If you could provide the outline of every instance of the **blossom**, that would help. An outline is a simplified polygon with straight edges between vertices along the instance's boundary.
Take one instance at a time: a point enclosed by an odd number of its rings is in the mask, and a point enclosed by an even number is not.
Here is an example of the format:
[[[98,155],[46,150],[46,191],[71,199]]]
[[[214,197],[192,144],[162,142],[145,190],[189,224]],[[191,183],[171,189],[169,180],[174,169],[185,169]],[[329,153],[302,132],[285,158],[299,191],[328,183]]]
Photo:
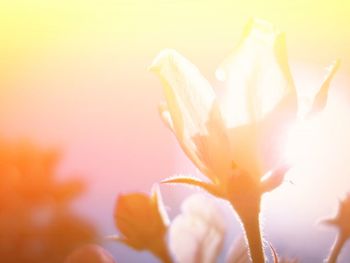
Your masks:
[[[216,196],[229,201],[241,220],[249,246],[250,254],[253,262],[264,262],[259,218],[261,197],[266,191],[272,190],[280,184],[289,166],[284,159],[283,149],[288,133],[288,126],[296,120],[298,111],[297,93],[289,69],[284,35],[268,22],[254,19],[250,21],[244,31],[243,36],[236,50],[222,65],[217,72],[217,77],[227,83],[222,97],[217,95],[207,80],[202,76],[197,67],[176,51],[169,49],[163,50],[154,60],[150,69],[160,77],[165,92],[165,102],[161,103],[160,112],[162,119],[175,135],[180,145],[189,158],[209,180],[208,182],[189,177],[176,177],[163,181],[167,183],[183,183],[201,187]],[[336,61],[331,66],[309,112],[308,117],[322,110],[326,104],[330,82],[340,63]]]
[[[189,197],[182,203],[181,212],[173,221],[170,228],[169,235],[170,248],[178,263],[205,263],[216,262],[223,246],[226,228],[222,213],[213,200],[201,194],[196,194]]]
[[[256,191],[261,193],[265,191],[264,185],[270,185],[269,179],[276,182],[274,175],[281,179],[281,173],[288,171],[281,152],[287,135],[288,126],[297,118],[297,94],[288,65],[284,33],[280,32],[269,23],[265,21],[255,19],[249,22],[244,31],[243,36],[236,50],[219,68],[216,75],[227,82],[227,86],[224,90],[222,98],[215,93],[213,88],[194,65],[184,57],[174,50],[168,49],[161,51],[149,68],[159,76],[163,85],[166,101],[161,103],[160,110],[161,116],[168,127],[172,130],[185,153],[199,169],[209,179],[210,183],[200,181],[193,178],[173,178],[165,182],[193,184],[199,186],[216,195],[227,199],[227,192],[232,193],[232,189],[227,189],[228,185],[240,185],[244,187],[253,187]],[[310,114],[319,111],[325,106],[330,82],[339,64],[337,61],[331,68],[319,92],[315,98]],[[265,183],[261,180],[269,171],[272,175]],[[271,191],[271,186],[266,188]]]
[[[167,215],[165,212],[160,193],[157,187],[155,187],[150,196],[143,193],[131,193],[119,196],[114,213],[115,223],[120,232],[120,236],[113,236],[110,238],[121,242],[137,250],[148,250],[160,258],[165,262],[171,262],[171,260],[167,250],[165,239],[169,222]]]

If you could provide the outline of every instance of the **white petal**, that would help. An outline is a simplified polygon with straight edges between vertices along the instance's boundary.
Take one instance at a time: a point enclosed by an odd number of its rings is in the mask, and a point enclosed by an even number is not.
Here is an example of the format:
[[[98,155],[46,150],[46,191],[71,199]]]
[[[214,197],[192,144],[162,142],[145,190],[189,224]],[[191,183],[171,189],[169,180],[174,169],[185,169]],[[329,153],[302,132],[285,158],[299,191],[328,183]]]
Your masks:
[[[227,84],[226,91],[222,105],[222,112],[227,126],[232,128],[230,135],[231,156],[239,167],[255,177],[260,177],[267,171],[276,166],[279,161],[285,138],[285,128],[296,116],[297,108],[296,93],[289,69],[287,58],[284,34],[279,33],[271,24],[265,21],[255,19],[248,24],[236,52],[231,55],[223,64],[219,70],[219,76],[226,76]]]
[[[206,175],[215,183],[226,182],[225,178],[231,174],[232,168],[232,161],[231,156],[230,143],[227,129],[223,120],[219,103],[215,101],[211,110],[209,118],[206,124],[208,135],[197,135],[192,138],[197,148],[198,156],[204,164],[205,163],[209,170]]]
[[[327,103],[328,96],[328,92],[330,87],[330,84],[332,80],[340,65],[340,60],[336,60],[328,67],[327,71],[328,71],[320,88],[314,99],[310,112],[308,114],[309,117],[323,110],[325,107]]]
[[[160,52],[151,65],[150,69],[158,74],[162,80],[167,104],[174,123],[174,128],[178,135],[187,136],[192,136],[205,130],[205,125],[215,97],[215,94],[212,88],[206,79],[202,76],[197,68],[185,58],[174,50],[167,49]]]
[[[174,50],[166,49],[161,52],[154,60],[150,69],[158,74],[162,81],[166,100],[167,110],[162,112],[162,116],[166,118],[167,125],[173,129],[184,151],[189,157],[202,171],[206,169],[200,162],[196,156],[196,147],[192,140],[193,135],[203,134],[207,133],[206,123],[215,98],[215,94],[212,88],[206,79],[202,76],[197,68],[185,58]]]
[[[247,26],[237,50],[224,62],[217,72],[220,77],[226,77],[227,83],[227,92],[224,99],[224,111],[226,120],[230,127],[257,122],[274,109],[287,96],[293,96],[293,103],[296,104],[295,90],[288,66],[285,49],[284,35],[279,33],[271,24],[265,21],[254,19]]]
[[[193,195],[184,201],[182,208],[182,214],[176,217],[171,226],[169,235],[170,241],[170,248],[179,263],[207,263],[216,262],[217,258],[221,251],[224,239],[225,226],[221,212],[215,205],[213,201],[203,195]]]

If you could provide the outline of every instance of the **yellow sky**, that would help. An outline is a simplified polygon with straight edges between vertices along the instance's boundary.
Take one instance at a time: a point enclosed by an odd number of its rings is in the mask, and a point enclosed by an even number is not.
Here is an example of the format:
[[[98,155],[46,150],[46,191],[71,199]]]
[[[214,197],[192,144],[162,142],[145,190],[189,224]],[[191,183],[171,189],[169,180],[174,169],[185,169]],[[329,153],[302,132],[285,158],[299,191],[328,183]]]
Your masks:
[[[0,4],[1,34],[1,46],[7,48],[9,52],[38,47],[71,34],[108,34],[112,37],[123,40],[130,39],[141,39],[147,36],[166,37],[183,35],[187,38],[208,40],[226,35],[234,36],[241,31],[242,25],[249,17],[256,16],[271,21],[293,36],[303,36],[306,47],[317,45],[322,47],[334,44],[340,45],[338,40],[349,43],[350,35],[348,28],[350,21],[348,14],[350,7],[349,1],[343,0],[319,0],[307,1],[303,0],[283,1],[270,0],[260,1],[141,1],[120,1],[116,0],[98,1],[83,1],[73,0],[51,1],[44,0],[18,1],[1,0]],[[289,41],[291,45],[302,46],[301,42],[290,37]],[[327,39],[328,43],[320,43]]]
[[[213,82],[215,69],[226,55],[234,48],[248,19],[252,17],[258,17],[270,21],[286,33],[288,50],[292,72],[298,85],[317,88],[321,81],[324,67],[336,57],[342,60],[341,68],[334,81],[335,87],[331,90],[330,106],[325,116],[315,128],[319,134],[309,144],[319,153],[314,155],[305,150],[302,170],[297,172],[303,180],[296,180],[296,187],[287,185],[271,197],[274,201],[269,211],[279,219],[295,212],[300,220],[310,214],[310,221],[323,212],[319,206],[320,200],[325,202],[325,210],[336,202],[337,194],[348,190],[349,154],[350,143],[348,136],[350,130],[349,107],[350,89],[345,96],[337,94],[341,88],[348,89],[350,65],[350,0],[298,0],[282,1],[278,0],[186,1],[107,0],[103,1],[73,0],[0,0],[0,134],[16,137],[27,136],[32,139],[49,143],[62,142],[67,156],[67,169],[79,169],[90,178],[92,192],[86,209],[99,208],[98,216],[110,219],[109,225],[112,229],[111,212],[100,203],[111,204],[117,192],[132,189],[148,191],[152,184],[176,173],[189,172],[184,164],[185,158],[168,130],[163,127],[157,112],[157,108],[161,95],[160,83],[146,69],[158,52],[165,47],[175,48],[195,63],[209,80]],[[310,199],[309,188],[315,188],[315,193]],[[276,233],[284,231],[285,226],[281,226]],[[181,159],[180,164],[173,162],[176,158]],[[318,171],[309,176],[316,166]],[[288,198],[289,206],[282,204]],[[338,181],[334,180],[335,175],[339,175]],[[290,217],[290,225],[295,217]],[[291,226],[288,231],[296,230]],[[290,239],[291,247],[294,240]]]

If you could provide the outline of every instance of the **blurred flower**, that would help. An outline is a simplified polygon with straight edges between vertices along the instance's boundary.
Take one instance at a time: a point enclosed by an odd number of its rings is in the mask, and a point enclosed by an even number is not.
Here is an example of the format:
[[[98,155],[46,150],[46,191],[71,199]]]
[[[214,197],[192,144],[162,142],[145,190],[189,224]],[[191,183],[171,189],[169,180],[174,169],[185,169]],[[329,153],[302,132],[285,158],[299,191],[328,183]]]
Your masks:
[[[339,255],[343,247],[346,242],[350,237],[350,226],[349,221],[350,223],[350,194],[348,194],[345,198],[344,200],[340,201],[339,208],[338,206],[338,211],[335,217],[331,219],[322,220],[322,222],[328,225],[335,226],[338,230],[338,235],[332,248],[327,262],[336,262]]]
[[[110,238],[121,242],[137,250],[148,250],[165,262],[171,262],[171,259],[168,253],[165,239],[169,222],[167,215],[165,212],[160,193],[157,187],[155,187],[152,192],[151,196],[141,193],[132,193],[119,196],[114,213],[115,223],[120,232],[121,236],[113,236]]]
[[[160,113],[167,126],[173,131],[184,151],[197,167],[210,179],[210,183],[204,182],[190,178],[173,178],[165,182],[180,182],[199,186],[216,195],[226,198],[228,193],[232,194],[232,189],[227,189],[229,185],[242,183],[241,188],[247,186],[247,182],[259,192],[267,190],[261,185],[261,178],[268,172],[278,169],[277,176],[279,177],[287,170],[281,153],[286,136],[288,126],[295,120],[297,113],[297,95],[288,66],[284,34],[280,33],[270,23],[260,20],[252,20],[247,26],[236,52],[227,59],[216,73],[222,79],[226,79],[228,84],[221,99],[216,95],[212,87],[195,66],[176,51],[167,49],[161,52],[155,59],[150,68],[159,75],[163,84],[166,101],[160,105]],[[321,89],[314,102],[314,107],[309,111],[318,111],[325,106],[330,80],[339,65],[337,61],[331,68]],[[268,179],[276,181],[273,177],[268,177],[264,184],[269,184]],[[250,179],[242,179],[243,176]]]
[[[214,202],[214,201],[203,195],[196,194],[191,196],[184,201],[181,208],[182,213],[175,218],[170,227],[169,236],[170,248],[178,263],[205,263],[216,262],[223,246],[225,234],[225,223],[221,212]]]
[[[58,180],[56,171],[60,160],[58,152],[54,150],[44,150],[28,142],[14,143],[7,142],[2,140],[0,145],[0,257],[2,262],[11,263],[23,262],[32,263],[61,263],[68,253],[83,243],[94,241],[97,234],[93,226],[84,218],[75,214],[70,208],[72,202],[86,187],[80,179]]]
[[[110,253],[106,250],[100,246],[91,244],[87,245],[85,245],[76,249],[68,256],[64,262],[65,263],[115,263],[115,261]]]

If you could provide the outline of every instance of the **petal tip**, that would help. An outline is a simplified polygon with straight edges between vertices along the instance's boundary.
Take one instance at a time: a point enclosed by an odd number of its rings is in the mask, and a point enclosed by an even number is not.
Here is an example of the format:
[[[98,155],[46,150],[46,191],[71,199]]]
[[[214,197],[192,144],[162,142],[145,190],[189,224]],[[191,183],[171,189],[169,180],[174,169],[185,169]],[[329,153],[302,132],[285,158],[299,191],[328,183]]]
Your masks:
[[[262,38],[262,37],[266,38],[270,35],[274,35],[275,36],[280,34],[281,32],[276,28],[274,24],[266,20],[254,17],[250,19],[247,23],[243,32],[243,36],[247,37],[251,35],[254,35],[255,37]]]
[[[175,58],[173,57],[179,56],[178,52],[176,50],[168,48],[161,50],[158,54],[154,59],[150,66],[148,68],[149,71],[154,72],[159,72],[162,67],[166,62],[171,60]]]

